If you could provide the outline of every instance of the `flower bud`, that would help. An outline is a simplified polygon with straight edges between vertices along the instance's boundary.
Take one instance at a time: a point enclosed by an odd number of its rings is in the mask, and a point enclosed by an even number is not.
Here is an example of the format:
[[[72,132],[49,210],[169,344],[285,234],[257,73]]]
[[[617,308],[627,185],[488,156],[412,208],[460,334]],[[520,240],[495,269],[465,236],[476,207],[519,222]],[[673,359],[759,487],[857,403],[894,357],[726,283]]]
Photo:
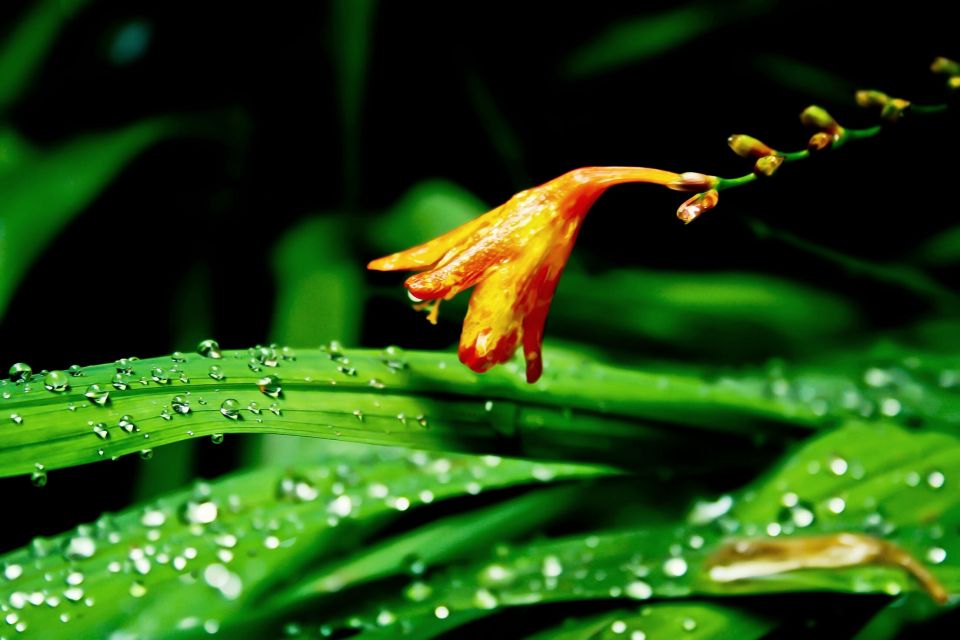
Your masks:
[[[886,94],[882,92],[874,90],[860,90],[856,92],[856,101],[859,106],[864,107],[870,107],[883,106],[887,105],[891,98]]]
[[[757,160],[754,166],[754,172],[758,175],[768,177],[773,175],[779,168],[784,163],[784,156],[774,154],[762,157]]]
[[[677,217],[687,225],[706,211],[715,207],[718,202],[719,196],[716,190],[712,189],[704,193],[700,193],[690,198],[681,205],[677,212]]]
[[[733,151],[738,155],[745,158],[759,158],[777,153],[770,147],[757,139],[745,134],[736,134],[728,137],[728,144]]]
[[[838,138],[839,136],[822,131],[815,134],[809,139],[807,147],[810,152],[820,152],[829,149]]]
[[[695,172],[685,172],[670,182],[665,185],[672,190],[687,192],[694,192],[712,189],[718,184],[719,180],[716,176],[711,176]]]
[[[893,98],[884,106],[881,112],[881,118],[888,122],[895,122],[899,120],[910,106],[910,102],[906,100],[898,98]]]
[[[801,121],[804,125],[834,134],[839,133],[842,129],[835,119],[824,109],[815,105],[811,105],[804,110],[800,116]]]
[[[938,74],[944,74],[953,76],[960,75],[960,64],[950,59],[943,57],[937,57],[931,65],[931,71]]]

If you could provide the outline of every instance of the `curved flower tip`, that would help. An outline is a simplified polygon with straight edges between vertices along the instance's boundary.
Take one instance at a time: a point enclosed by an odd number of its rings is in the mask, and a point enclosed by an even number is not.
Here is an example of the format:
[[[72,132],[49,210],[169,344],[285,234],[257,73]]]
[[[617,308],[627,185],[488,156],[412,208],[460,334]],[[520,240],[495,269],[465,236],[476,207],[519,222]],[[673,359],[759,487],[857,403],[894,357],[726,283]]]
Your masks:
[[[422,301],[435,301],[430,307],[433,317],[440,300],[449,299],[464,290],[475,286],[464,323],[459,349],[460,360],[476,372],[483,372],[510,359],[518,347],[524,350],[527,382],[539,380],[543,368],[541,347],[547,313],[558,282],[585,216],[598,197],[609,187],[625,183],[651,183],[677,188],[678,183],[703,183],[707,176],[684,174],[639,167],[586,167],[569,172],[542,185],[518,193],[504,204],[445,234],[418,246],[370,262],[367,268],[380,271],[410,270],[421,271],[407,279],[405,285],[411,295]]]

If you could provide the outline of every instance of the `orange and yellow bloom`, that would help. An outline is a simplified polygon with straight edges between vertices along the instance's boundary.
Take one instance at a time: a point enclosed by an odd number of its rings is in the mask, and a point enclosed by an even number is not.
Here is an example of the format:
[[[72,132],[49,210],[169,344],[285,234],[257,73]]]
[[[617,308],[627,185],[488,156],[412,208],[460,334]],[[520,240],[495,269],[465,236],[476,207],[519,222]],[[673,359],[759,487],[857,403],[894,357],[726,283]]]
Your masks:
[[[611,186],[627,183],[653,183],[681,191],[704,191],[716,186],[716,178],[694,173],[682,174],[640,167],[586,167],[569,172],[542,185],[518,193],[504,204],[445,234],[416,247],[370,262],[368,268],[381,271],[412,270],[421,272],[408,278],[405,285],[412,297],[425,302],[449,299],[468,288],[475,287],[464,323],[459,349],[460,360],[474,371],[483,372],[508,360],[519,347],[523,348],[528,382],[535,382],[542,373],[541,347],[547,313],[558,282],[585,216],[598,197]],[[431,310],[431,319],[435,321],[435,305]]]

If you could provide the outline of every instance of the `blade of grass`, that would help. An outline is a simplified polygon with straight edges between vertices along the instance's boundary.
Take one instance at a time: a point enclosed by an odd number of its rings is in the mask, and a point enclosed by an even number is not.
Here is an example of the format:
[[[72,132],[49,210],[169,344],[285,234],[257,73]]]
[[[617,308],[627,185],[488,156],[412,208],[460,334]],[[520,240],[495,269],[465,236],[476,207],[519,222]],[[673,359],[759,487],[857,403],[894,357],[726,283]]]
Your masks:
[[[511,486],[544,482],[537,477],[572,478],[598,474],[596,468],[461,456],[435,456],[386,450],[351,464],[336,459],[322,465],[248,471],[112,515],[57,537],[35,540],[30,547],[0,557],[4,578],[0,585],[0,602],[9,603],[18,623],[23,623],[38,637],[136,637],[166,637],[204,633],[225,623],[261,602],[293,573],[316,562],[328,562],[347,549],[360,548],[376,530],[425,504],[436,505],[446,499]],[[34,593],[44,593],[45,606],[32,605]]]
[[[642,372],[601,365],[572,355],[546,352],[547,375],[539,385],[527,385],[515,362],[480,376],[461,366],[453,355],[390,349],[342,351],[302,350],[291,360],[259,350],[225,352],[219,360],[194,354],[134,361],[135,373],[117,375],[114,364],[82,368],[78,377],[50,373],[70,382],[70,389],[59,393],[46,390],[43,374],[19,385],[5,380],[0,386],[0,412],[13,423],[0,431],[0,475],[13,475],[103,460],[191,438],[228,433],[276,433],[419,448],[550,458],[588,460],[676,472],[692,464],[755,464],[757,452],[751,442],[759,428],[774,444],[831,422],[832,418],[805,400],[769,395],[767,377],[747,376],[707,381],[702,376],[666,371]],[[726,440],[729,451],[719,460],[709,448]],[[688,437],[695,432],[704,450],[690,451]],[[277,368],[260,364],[259,357],[276,359]],[[124,416],[130,416],[136,427],[121,428]]]

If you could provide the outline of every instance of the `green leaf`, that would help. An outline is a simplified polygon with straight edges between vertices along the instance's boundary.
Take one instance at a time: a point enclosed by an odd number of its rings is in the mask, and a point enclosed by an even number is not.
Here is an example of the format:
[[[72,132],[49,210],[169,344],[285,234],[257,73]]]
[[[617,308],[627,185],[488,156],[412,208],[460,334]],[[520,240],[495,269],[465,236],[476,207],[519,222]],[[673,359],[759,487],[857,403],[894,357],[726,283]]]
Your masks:
[[[571,53],[565,62],[563,68],[566,75],[574,78],[594,75],[655,58],[735,21],[753,17],[766,11],[773,6],[771,2],[746,0],[714,4],[698,2],[667,10],[661,13],[624,20],[606,30]]]
[[[0,199],[4,204],[4,215],[0,219],[0,316],[4,312],[17,284],[46,245],[69,220],[85,208],[104,187],[134,156],[171,131],[171,122],[164,120],[147,120],[113,131],[82,136],[55,149],[28,154],[23,161],[0,173]]]
[[[769,395],[766,375],[706,381],[703,376],[669,371],[643,372],[598,364],[576,355],[547,350],[545,378],[536,385],[527,385],[516,361],[479,376],[458,363],[455,355],[393,349],[345,351],[338,346],[322,350],[279,351],[269,348],[225,352],[219,360],[194,354],[139,360],[118,367],[135,373],[117,375],[117,365],[100,365],[79,370],[80,376],[53,374],[70,385],[64,392],[49,391],[41,373],[25,383],[0,382],[0,411],[10,428],[0,429],[0,475],[31,473],[40,465],[47,470],[103,460],[191,438],[227,433],[274,433],[428,449],[601,462],[677,474],[691,468],[755,464],[758,451],[753,439],[759,428],[773,445],[829,423],[833,418],[805,399]],[[704,449],[691,452],[688,438],[695,433]],[[123,417],[130,416],[138,431],[121,428]],[[728,449],[720,459],[710,449],[718,445]]]
[[[606,613],[586,619],[573,619],[561,626],[538,633],[530,640],[637,640],[679,637],[692,640],[749,640],[765,636],[775,625],[770,621],[735,607],[695,602],[678,603],[659,603],[647,605],[635,610],[628,610]]]
[[[377,2],[373,0],[336,0],[330,4],[330,37],[339,98],[344,150],[344,175],[347,204],[354,204],[359,197],[360,175],[361,127],[363,99]]]
[[[749,595],[803,591],[899,594],[921,588],[909,574],[895,566],[866,565],[847,568],[798,570],[733,582],[717,582],[708,569],[708,558],[731,540],[854,532],[884,537],[908,551],[939,578],[951,594],[960,592],[960,540],[949,533],[960,523],[960,497],[948,485],[960,476],[960,439],[940,433],[912,433],[887,424],[852,423],[841,429],[820,436],[804,446],[776,471],[735,495],[695,505],[686,523],[647,526],[638,530],[604,530],[495,550],[484,559],[454,565],[389,600],[378,599],[377,610],[386,609],[415,628],[430,629],[429,637],[505,607],[576,600],[674,598],[698,595]],[[353,625],[374,629],[376,613],[358,601],[356,609],[336,612]]]
[[[335,459],[326,464],[281,469],[269,468],[239,474],[166,497],[148,505],[101,517],[96,523],[53,538],[35,540],[28,548],[0,557],[5,579],[0,585],[0,602],[9,603],[18,623],[23,623],[38,637],[127,637],[150,638],[200,633],[252,612],[251,605],[262,603],[292,572],[316,562],[329,562],[344,550],[362,546],[378,530],[407,511],[450,498],[514,485],[543,482],[536,478],[564,479],[598,474],[595,468],[460,456],[435,456],[382,449],[376,454],[351,464]],[[36,593],[46,596],[43,607],[31,603]]]
[[[41,0],[34,3],[31,9],[16,26],[11,33],[0,38],[0,114],[4,113],[22,94],[33,78],[36,70],[51,47],[68,20],[84,6],[88,0]]]

